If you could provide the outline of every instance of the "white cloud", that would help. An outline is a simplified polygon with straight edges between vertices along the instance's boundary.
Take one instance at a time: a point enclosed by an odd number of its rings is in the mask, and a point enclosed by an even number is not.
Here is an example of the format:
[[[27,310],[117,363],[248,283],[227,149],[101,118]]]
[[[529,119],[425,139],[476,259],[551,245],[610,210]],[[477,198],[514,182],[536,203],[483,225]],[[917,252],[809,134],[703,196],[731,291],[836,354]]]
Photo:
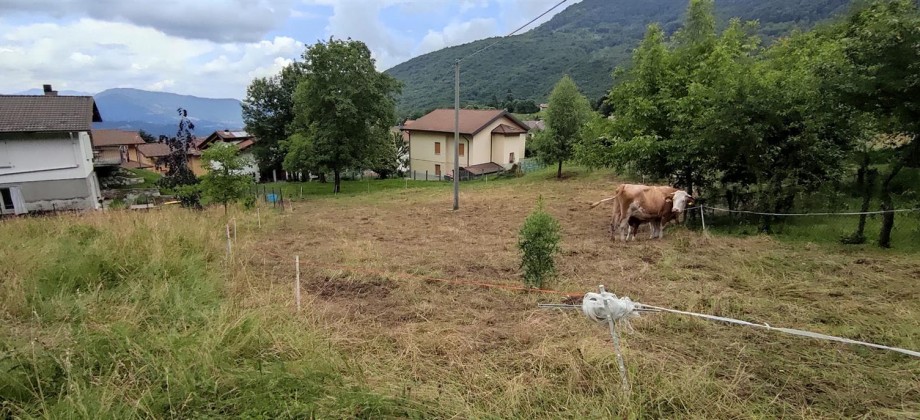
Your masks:
[[[82,19],[68,24],[35,24],[16,27],[0,22],[0,67],[0,92],[17,92],[49,83],[60,89],[72,89],[95,92],[114,87],[130,87],[169,91],[208,97],[243,97],[247,86],[253,77],[272,75],[303,52],[303,44],[289,37],[279,37],[258,42],[234,44],[220,44],[203,40],[191,40],[165,34],[156,30],[124,23],[103,22],[91,19]]]
[[[448,25],[441,31],[435,31],[429,30],[422,40],[417,50],[419,55],[438,50],[446,47],[458,45],[470,42],[475,40],[498,35],[498,25],[495,19],[491,18],[477,18],[464,22],[455,22]]]
[[[411,58],[413,40],[399,34],[395,29],[386,26],[380,18],[380,13],[383,8],[412,2],[414,0],[384,0],[370,1],[348,0],[313,0],[306,3],[332,6],[333,12],[326,27],[327,36],[334,36],[338,38],[350,38],[362,41],[371,49],[378,69],[385,69]]]
[[[146,0],[1,0],[0,5],[0,14],[7,16],[14,13],[26,13],[49,16],[60,19],[66,17],[87,17],[98,20],[131,23],[138,26],[153,28],[174,36],[192,39],[203,39],[219,42],[250,42],[260,40],[266,33],[279,26],[290,16],[292,0],[159,0],[154,3]]]
[[[460,8],[461,14],[475,8],[484,8],[489,6],[489,0],[461,0],[460,3]]]
[[[157,91],[163,91],[175,86],[175,81],[171,79],[162,80],[146,86],[146,90]]]

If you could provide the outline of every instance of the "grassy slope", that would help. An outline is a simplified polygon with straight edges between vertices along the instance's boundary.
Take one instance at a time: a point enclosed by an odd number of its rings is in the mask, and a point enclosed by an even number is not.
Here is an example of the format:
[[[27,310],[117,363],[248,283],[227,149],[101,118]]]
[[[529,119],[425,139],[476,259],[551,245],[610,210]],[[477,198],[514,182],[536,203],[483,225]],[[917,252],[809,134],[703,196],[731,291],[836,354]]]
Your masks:
[[[10,220],[0,223],[0,289],[0,373],[0,417],[96,418],[226,416],[307,417],[314,413],[330,417],[381,414],[401,415],[410,412],[399,404],[371,393],[344,377],[354,371],[326,340],[301,324],[270,290],[258,292],[258,305],[249,302],[255,289],[247,260],[225,263],[219,213],[190,213],[176,209],[145,213],[121,212],[64,217]],[[245,237],[257,221],[240,222],[241,236]]]
[[[581,293],[600,285],[643,302],[828,333],[914,349],[920,348],[920,298],[916,286],[920,262],[906,246],[883,252],[871,246],[843,247],[833,241],[779,241],[770,237],[704,236],[684,228],[669,228],[663,241],[611,243],[607,237],[608,210],[586,210],[587,203],[607,195],[617,181],[600,171],[558,182],[541,172],[518,180],[464,183],[460,212],[450,212],[450,186],[441,182],[398,186],[387,191],[359,192],[360,181],[346,183],[342,196],[311,195],[291,211],[261,209],[261,229],[254,213],[237,213],[240,232],[233,264],[224,263],[220,211],[189,214],[177,209],[145,213],[111,213],[72,218],[11,220],[1,224],[0,261],[1,309],[0,350],[0,413],[29,416],[202,416],[266,414],[271,417],[307,416],[312,411],[327,417],[375,416],[547,417],[838,417],[842,416],[915,417],[920,414],[920,362],[907,356],[664,315],[651,315],[635,321],[622,340],[634,390],[623,397],[606,329],[587,322],[580,314],[536,309],[536,303],[557,298],[419,281],[417,275],[518,285],[516,231],[540,195],[563,226],[564,238],[557,289]],[[292,256],[302,260],[305,312],[291,316]],[[905,222],[895,230],[896,247],[917,236]]]
[[[547,22],[531,31],[510,37],[462,64],[461,99],[463,103],[488,104],[493,98],[502,101],[510,91],[515,98],[545,102],[554,84],[565,74],[569,74],[592,101],[601,97],[612,85],[611,73],[614,68],[628,64],[632,50],[639,43],[649,23],[658,22],[669,33],[676,30],[689,3],[685,0],[585,0],[571,5]],[[405,116],[439,107],[450,107],[453,103],[453,62],[495,42],[495,37],[424,54],[386,71],[404,83],[403,92],[399,102],[399,113]],[[720,0],[716,2],[716,12],[722,25],[733,17],[760,21],[761,34],[770,38],[785,34],[797,27],[806,27],[846,9],[849,0]],[[525,10],[536,16],[537,10]]]
[[[130,189],[153,188],[157,188],[157,181],[163,176],[160,174],[152,171],[141,169],[125,169],[135,175],[135,176],[144,180],[143,184],[128,185],[120,187],[122,189]]]

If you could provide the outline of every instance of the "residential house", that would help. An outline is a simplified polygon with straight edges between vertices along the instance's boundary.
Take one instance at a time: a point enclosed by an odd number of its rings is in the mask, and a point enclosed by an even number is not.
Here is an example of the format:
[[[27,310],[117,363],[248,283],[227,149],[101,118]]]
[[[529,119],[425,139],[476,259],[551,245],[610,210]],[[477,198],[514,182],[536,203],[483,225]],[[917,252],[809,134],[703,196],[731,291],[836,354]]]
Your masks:
[[[545,130],[545,122],[541,120],[529,120],[523,122],[527,125],[529,129],[530,134],[541,131]]]
[[[102,120],[94,99],[89,96],[60,96],[48,85],[44,85],[44,95],[0,95],[0,214],[5,215],[42,211],[99,209],[101,204],[101,194],[93,163],[91,124]]]
[[[168,145],[164,143],[147,143],[145,144],[137,145],[138,159],[139,164],[151,169],[162,174],[166,174],[168,169],[163,160],[164,158],[170,155],[171,151]]]
[[[529,127],[505,110],[464,110],[459,111],[459,165],[461,169],[461,177],[468,175],[480,175],[498,172],[509,168],[524,158],[526,138]],[[423,177],[426,172],[429,179],[438,179],[452,176],[454,163],[454,129],[455,121],[453,109],[438,109],[410,123],[404,125],[403,129],[408,133],[410,148],[410,169],[416,177]]]
[[[201,153],[212,145],[219,142],[232,144],[236,146],[240,152],[240,155],[247,163],[242,172],[249,174],[258,179],[259,175],[259,170],[257,162],[253,153],[253,146],[256,142],[256,138],[245,131],[241,130],[224,130],[220,131],[216,131],[203,139],[196,140],[194,147],[189,156],[189,165],[193,172],[197,176],[202,176],[208,172],[208,168],[206,168],[201,159]]]
[[[139,152],[137,146],[146,144],[137,131],[133,131],[109,129],[101,129],[99,130],[92,130],[92,141],[94,157],[94,163],[96,167],[105,166],[119,166],[130,169],[147,168],[154,166],[141,163]]]

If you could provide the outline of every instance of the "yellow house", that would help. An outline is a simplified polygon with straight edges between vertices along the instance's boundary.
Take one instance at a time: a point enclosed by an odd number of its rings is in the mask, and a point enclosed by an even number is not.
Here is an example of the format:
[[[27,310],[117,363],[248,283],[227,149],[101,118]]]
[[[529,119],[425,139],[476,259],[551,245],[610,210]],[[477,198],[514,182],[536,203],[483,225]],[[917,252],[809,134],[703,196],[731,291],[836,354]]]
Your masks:
[[[140,164],[157,172],[163,174],[167,173],[167,166],[163,163],[162,159],[170,155],[170,149],[168,145],[164,143],[149,143],[145,144],[137,145],[138,157],[138,161]]]
[[[146,143],[140,137],[137,131],[133,131],[110,129],[94,129],[91,133],[91,137],[95,166],[119,166],[136,169],[149,167],[140,162],[140,156],[137,147]]]
[[[459,151],[459,165],[461,169],[461,177],[468,175],[480,175],[498,172],[509,168],[520,161],[524,156],[528,126],[504,110],[460,110],[459,127],[460,136]],[[408,122],[402,127],[409,137],[410,175],[418,179],[425,179],[426,172],[429,180],[452,176],[454,163],[454,109],[438,109],[414,121]]]

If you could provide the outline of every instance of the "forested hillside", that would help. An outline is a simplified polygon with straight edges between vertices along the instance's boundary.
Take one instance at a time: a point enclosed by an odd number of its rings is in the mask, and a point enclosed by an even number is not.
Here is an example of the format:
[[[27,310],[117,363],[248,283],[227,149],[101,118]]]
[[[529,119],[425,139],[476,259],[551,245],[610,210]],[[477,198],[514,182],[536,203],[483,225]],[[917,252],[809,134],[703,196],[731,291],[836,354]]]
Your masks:
[[[506,99],[509,93],[516,99],[527,99],[544,102],[554,83],[564,74],[570,74],[581,89],[592,101],[601,97],[611,86],[611,70],[627,62],[649,23],[659,22],[668,34],[676,30],[688,5],[687,0],[584,0],[569,7],[547,22],[531,31],[507,39],[462,64],[461,100],[465,103],[485,104]],[[396,66],[386,72],[405,83],[398,109],[403,116],[440,106],[451,106],[453,102],[453,62],[495,41],[495,37],[426,54]],[[768,39],[786,33],[797,27],[806,27],[846,9],[850,0],[718,0],[715,6],[721,27],[732,17],[759,21],[762,34]]]

